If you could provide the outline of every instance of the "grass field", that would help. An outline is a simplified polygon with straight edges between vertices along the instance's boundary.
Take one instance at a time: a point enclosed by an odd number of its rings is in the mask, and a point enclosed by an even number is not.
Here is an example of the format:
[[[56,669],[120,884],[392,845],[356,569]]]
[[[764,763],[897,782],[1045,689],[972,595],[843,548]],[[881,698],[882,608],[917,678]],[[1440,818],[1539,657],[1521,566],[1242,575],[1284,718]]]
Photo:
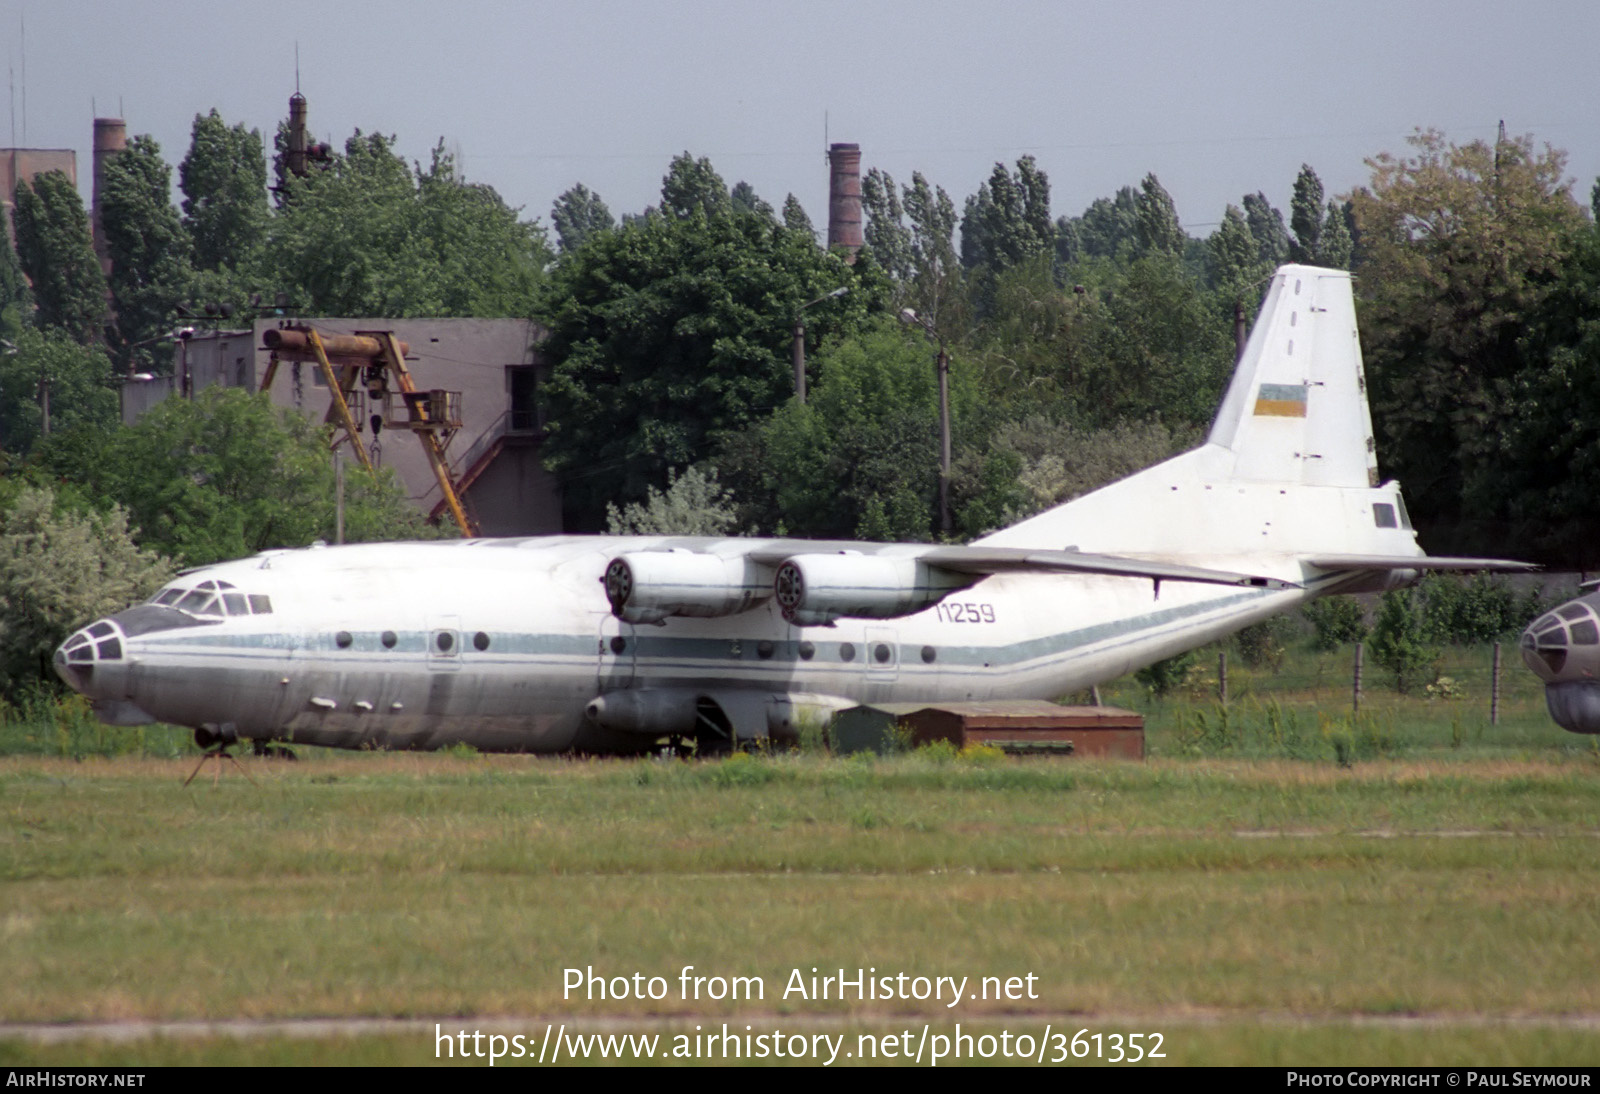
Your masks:
[[[1030,1036],[1050,1062],[1080,1029],[1108,1056],[1112,1034],[1161,1033],[1165,1064],[1595,1064],[1600,1050],[1600,753],[1544,718],[1536,686],[1508,665],[1503,725],[1490,727],[1474,681],[1479,654],[1461,654],[1455,698],[1426,701],[1374,690],[1356,719],[1340,680],[1347,658],[1299,658],[1274,678],[1231,667],[1227,715],[1204,690],[1158,702],[1127,688],[1106,696],[1146,710],[1151,758],[1142,764],[919,754],[887,757],[743,756],[705,764],[306,752],[299,763],[243,758],[254,784],[233,771],[180,787],[196,760],[177,731],[152,731],[133,744],[62,714],[56,722],[0,729],[0,850],[0,1024],[50,1024],[361,1018],[419,1022],[313,1036],[299,1024],[194,1037],[180,1027],[122,1026],[48,1038],[0,1029],[0,1063],[436,1063],[433,1024],[541,1039],[547,1022],[578,1032],[657,1034],[664,1044],[722,1029],[845,1038],[845,1052],[903,1033]],[[1019,980],[1015,999],[814,999],[783,991],[812,970],[969,979]],[[602,977],[661,977],[662,999],[597,999],[563,992],[565,970],[591,968]],[[684,998],[682,968],[763,988],[761,999]]]

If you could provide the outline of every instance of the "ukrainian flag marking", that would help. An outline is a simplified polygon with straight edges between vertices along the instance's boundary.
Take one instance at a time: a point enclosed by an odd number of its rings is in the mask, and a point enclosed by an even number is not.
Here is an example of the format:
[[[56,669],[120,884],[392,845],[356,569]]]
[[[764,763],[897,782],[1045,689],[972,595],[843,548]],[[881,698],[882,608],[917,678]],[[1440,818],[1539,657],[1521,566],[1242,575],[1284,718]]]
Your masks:
[[[1254,410],[1254,416],[1307,417],[1307,386],[1303,384],[1293,385],[1262,383],[1260,387]]]

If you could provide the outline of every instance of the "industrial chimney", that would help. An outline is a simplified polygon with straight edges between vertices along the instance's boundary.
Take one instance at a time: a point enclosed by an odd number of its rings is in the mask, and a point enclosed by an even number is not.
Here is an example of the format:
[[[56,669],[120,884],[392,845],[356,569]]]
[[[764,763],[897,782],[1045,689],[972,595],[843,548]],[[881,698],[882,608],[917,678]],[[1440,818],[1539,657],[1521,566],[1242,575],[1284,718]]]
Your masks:
[[[91,223],[94,248],[104,274],[109,277],[111,270],[111,262],[103,228],[101,210],[106,165],[118,154],[126,149],[125,121],[120,118],[96,118],[93,122],[93,166]]]
[[[835,247],[845,248],[851,262],[863,244],[860,168],[860,147],[854,143],[834,143],[829,148],[830,176],[828,246],[830,250]]]

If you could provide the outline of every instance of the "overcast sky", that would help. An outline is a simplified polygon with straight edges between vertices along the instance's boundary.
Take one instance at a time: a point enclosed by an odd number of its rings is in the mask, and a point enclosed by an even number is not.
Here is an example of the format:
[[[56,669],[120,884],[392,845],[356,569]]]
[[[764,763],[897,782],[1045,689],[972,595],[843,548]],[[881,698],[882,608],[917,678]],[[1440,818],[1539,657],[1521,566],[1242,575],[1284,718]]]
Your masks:
[[[92,117],[122,115],[131,134],[153,134],[174,167],[186,152],[194,114],[214,109],[271,137],[295,87],[295,47],[314,134],[339,146],[355,128],[394,134],[404,155],[421,160],[442,136],[468,175],[548,225],[551,201],[580,180],[620,215],[656,202],[668,160],[681,151],[708,156],[729,184],[744,179],[776,207],[793,191],[821,230],[826,224],[825,140],[859,142],[864,160],[905,182],[918,169],[961,205],[997,162],[1032,153],[1049,175],[1055,215],[1072,214],[1153,171],[1167,187],[1190,234],[1208,235],[1227,204],[1259,189],[1284,211],[1301,162],[1312,164],[1332,195],[1366,181],[1365,157],[1401,151],[1414,128],[1440,128],[1455,142],[1493,138],[1498,123],[1565,150],[1583,204],[1600,169],[1594,59],[1600,8],[1593,0],[1456,0],[1452,2],[1058,2],[629,0],[455,0],[204,2],[197,0],[0,0],[0,31],[10,76],[11,129],[0,144],[78,149],[80,186],[88,192]]]

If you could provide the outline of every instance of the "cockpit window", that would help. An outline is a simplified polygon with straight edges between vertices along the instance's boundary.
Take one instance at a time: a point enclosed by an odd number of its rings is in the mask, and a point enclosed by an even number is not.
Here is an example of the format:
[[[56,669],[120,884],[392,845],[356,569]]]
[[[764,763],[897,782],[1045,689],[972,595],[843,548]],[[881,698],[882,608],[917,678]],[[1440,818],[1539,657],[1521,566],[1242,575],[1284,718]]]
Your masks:
[[[1394,507],[1386,503],[1375,503],[1373,508],[1375,523],[1378,528],[1397,528],[1397,521]]]
[[[180,585],[169,586],[157,592],[148,603],[176,608],[196,616],[247,616],[253,614],[268,614],[272,610],[269,598],[263,595],[239,592],[229,581],[207,580],[191,588]]]
[[[183,596],[174,606],[181,610],[197,615],[221,614],[215,610],[215,595],[208,590],[204,591],[198,589],[190,592]]]

